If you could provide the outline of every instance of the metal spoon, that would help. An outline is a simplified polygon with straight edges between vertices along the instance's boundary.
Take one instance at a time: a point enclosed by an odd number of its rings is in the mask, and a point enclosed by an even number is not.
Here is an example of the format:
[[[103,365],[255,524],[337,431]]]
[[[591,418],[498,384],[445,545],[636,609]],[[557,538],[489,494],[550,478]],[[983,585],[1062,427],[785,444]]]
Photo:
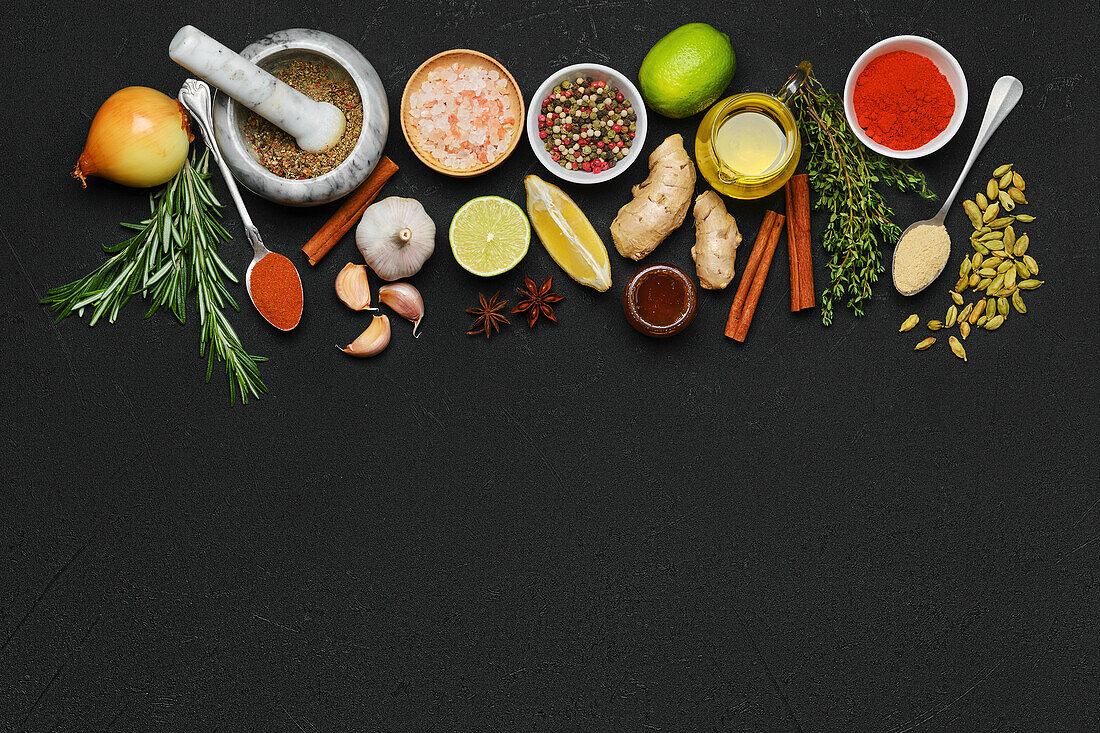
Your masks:
[[[1023,85],[1019,80],[1011,76],[1003,76],[994,84],[979,132],[969,156],[955,185],[937,214],[933,218],[915,222],[905,229],[899,241],[911,230],[917,226],[928,225],[942,227],[948,212],[974,162],[994,132],[1020,99],[1023,93]],[[904,295],[914,295],[926,288],[941,274],[947,263],[946,258],[938,273],[923,287],[910,292],[903,292],[897,285],[897,276],[896,263],[898,250],[895,246],[892,268],[895,288]]]
[[[231,171],[225,163],[215,138],[212,121],[212,94],[208,84],[200,80],[192,78],[186,80],[178,95],[179,100],[187,110],[201,131],[209,151],[222,173],[231,197],[238,211],[243,223],[246,235],[254,250],[254,256],[245,273],[245,285],[250,298],[255,306],[255,300],[253,296],[251,278],[254,267],[259,261],[272,252],[265,247],[258,231],[246,209]],[[301,319],[301,312],[294,324],[285,329],[271,322],[264,313],[257,309],[271,325],[284,331],[289,331],[296,327]],[[295,267],[294,269],[299,299],[302,300],[302,283]]]

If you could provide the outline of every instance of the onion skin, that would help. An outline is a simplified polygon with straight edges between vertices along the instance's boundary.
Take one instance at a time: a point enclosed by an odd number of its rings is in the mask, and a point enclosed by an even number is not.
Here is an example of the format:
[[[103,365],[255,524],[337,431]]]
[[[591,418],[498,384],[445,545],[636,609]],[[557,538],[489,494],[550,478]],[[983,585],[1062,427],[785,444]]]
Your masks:
[[[114,93],[101,106],[92,122],[87,141],[72,174],[86,187],[86,176],[99,176],[130,187],[144,188],[163,184],[172,179],[184,165],[193,136],[190,131],[187,114],[178,101],[154,89],[132,85]]]

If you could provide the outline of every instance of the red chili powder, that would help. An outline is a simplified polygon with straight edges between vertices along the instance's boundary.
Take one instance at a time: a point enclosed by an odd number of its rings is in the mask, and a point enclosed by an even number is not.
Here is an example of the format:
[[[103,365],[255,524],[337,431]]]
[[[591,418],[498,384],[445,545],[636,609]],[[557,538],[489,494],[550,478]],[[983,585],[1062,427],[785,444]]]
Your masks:
[[[906,51],[896,51],[879,56],[870,62],[857,79],[853,100],[858,123],[874,141],[895,150],[911,150],[922,146],[934,138],[948,126],[955,108],[954,93],[946,78],[931,60],[918,54]]]
[[[276,327],[285,330],[295,327],[300,320],[303,309],[303,298],[301,284],[298,274],[292,262],[285,256],[275,253],[268,253],[253,267],[250,280],[252,300],[258,311]]]

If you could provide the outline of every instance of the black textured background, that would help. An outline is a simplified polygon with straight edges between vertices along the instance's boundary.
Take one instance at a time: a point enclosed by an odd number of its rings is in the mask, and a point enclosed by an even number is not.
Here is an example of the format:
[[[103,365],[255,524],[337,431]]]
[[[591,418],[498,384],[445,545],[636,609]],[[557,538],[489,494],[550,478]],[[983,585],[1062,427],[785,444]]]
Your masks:
[[[1100,729],[1100,507],[1098,503],[1096,9],[1094,3],[946,2],[731,3],[594,0],[587,2],[152,3],[14,3],[3,9],[3,157],[0,265],[1,394],[7,415],[0,457],[0,729],[7,731],[1083,731]],[[335,351],[367,325],[334,299],[332,278],[356,254],[349,239],[312,271],[296,251],[333,210],[290,211],[247,197],[267,242],[300,262],[308,303],[303,325],[287,337],[267,328],[250,307],[232,319],[250,350],[271,357],[261,370],[272,394],[248,407],[229,408],[224,376],[204,385],[196,322],[183,326],[132,303],[114,326],[53,321],[36,299],[101,262],[98,244],[123,237],[116,223],[144,217],[145,195],[95,179],[84,192],[68,175],[98,104],[120,86],[143,83],[172,93],[186,76],[165,54],[175,29],[190,21],[236,49],[273,30],[302,26],[330,31],[356,44],[380,71],[394,112],[407,77],[431,53],[470,46],[502,59],[528,95],[555,68],[588,59],[634,73],[648,47],[672,27],[701,19],[730,33],[739,59],[733,90],[772,90],[806,57],[829,87],[839,90],[856,55],[883,36],[913,32],[934,38],[959,57],[971,86],[970,114],[956,140],[921,165],[940,194],[947,192],[971,145],[993,80],[1011,72],[1027,92],[980,159],[963,191],[976,192],[996,164],[1013,160],[1025,176],[1036,222],[1028,228],[1047,283],[999,333],[971,336],[965,365],[941,344],[920,355],[896,328],[907,314],[943,311],[948,278],[909,302],[880,282],[867,316],[822,327],[816,314],[789,314],[785,248],[780,248],[746,347],[720,337],[732,292],[705,295],[693,327],[675,341],[646,341],[626,326],[617,297],[633,266],[612,253],[615,289],[602,296],[565,278],[537,243],[517,270],[486,283],[461,272],[445,242],[414,281],[428,300],[424,336],[415,342],[402,322],[385,354],[364,363]],[[433,175],[412,157],[394,123],[386,152],[403,167],[384,193],[420,198],[443,231],[462,201],[490,192],[523,202],[522,175],[542,170],[524,146],[493,175],[463,183]],[[561,325],[513,328],[489,343],[463,335],[477,290],[511,292],[523,274],[555,277]],[[643,172],[641,165],[602,189],[570,189],[602,232]],[[662,245],[654,258],[690,266],[691,223]],[[233,211],[224,258],[240,273],[250,258]],[[773,200],[731,206],[749,240]],[[691,136],[699,118],[674,123],[654,116],[647,151],[673,130]],[[891,193],[901,224],[930,215],[935,206]],[[960,208],[948,223],[960,247],[969,231]],[[815,244],[817,285],[824,283],[824,260]]]

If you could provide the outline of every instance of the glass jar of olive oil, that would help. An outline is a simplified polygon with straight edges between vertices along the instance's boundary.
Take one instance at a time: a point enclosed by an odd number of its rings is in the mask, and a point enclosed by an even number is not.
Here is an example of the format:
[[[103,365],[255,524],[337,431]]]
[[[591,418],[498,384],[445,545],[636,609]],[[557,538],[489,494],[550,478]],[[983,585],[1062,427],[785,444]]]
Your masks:
[[[707,112],[700,124],[695,138],[695,154],[699,171],[716,191],[738,199],[756,199],[770,194],[781,188],[795,171],[800,157],[800,137],[796,121],[787,106],[787,101],[798,92],[810,70],[810,62],[803,62],[798,69],[775,95],[753,92],[736,95],[719,101]]]

